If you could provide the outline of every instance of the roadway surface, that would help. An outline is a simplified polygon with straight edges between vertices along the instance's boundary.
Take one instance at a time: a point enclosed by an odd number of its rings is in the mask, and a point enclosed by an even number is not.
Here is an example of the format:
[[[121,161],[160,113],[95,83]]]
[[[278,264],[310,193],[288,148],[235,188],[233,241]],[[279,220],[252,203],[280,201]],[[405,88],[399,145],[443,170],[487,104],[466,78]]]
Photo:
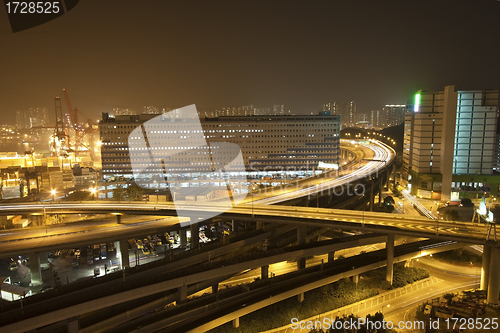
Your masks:
[[[447,264],[428,257],[423,257],[418,260],[412,260],[411,267],[419,267],[429,271],[430,276],[438,278],[440,281],[436,282],[417,291],[412,292],[381,303],[377,308],[370,308],[351,312],[357,317],[364,318],[369,314],[374,315],[376,311],[383,312],[386,321],[392,321],[396,326],[401,321],[415,321],[416,308],[425,301],[441,296],[446,293],[451,293],[479,287],[480,276],[476,267],[471,267]],[[292,329],[289,325],[287,327],[280,330],[273,331],[273,333],[307,333],[311,330]],[[418,331],[409,329],[403,331],[409,333]],[[322,313],[317,316],[324,319],[326,314]]]
[[[486,244],[487,224],[479,224],[431,220],[427,218],[383,213],[316,208],[241,204],[233,208],[212,204],[208,205],[182,205],[181,207],[188,215],[201,216],[205,213],[218,214],[219,218],[234,219],[240,221],[258,221],[283,224],[306,225],[310,226],[336,228],[366,232],[382,232],[410,236],[454,240],[474,244]],[[79,225],[65,225],[62,233],[53,228],[54,234],[49,237],[45,228],[34,229],[33,237],[12,241],[12,235],[1,235],[0,240],[0,257],[7,257],[21,253],[49,251],[56,249],[76,247],[75,246],[126,239],[180,229],[175,219],[126,224],[116,224],[107,228],[91,230],[80,230]],[[66,202],[64,203],[12,205],[2,205],[2,212],[12,214],[16,212],[38,212],[42,210],[59,213],[71,210],[84,213],[116,213],[161,216],[176,216],[176,206],[170,203],[115,203],[111,204],[98,202]]]
[[[305,271],[296,278],[287,279],[283,283],[276,281],[271,288],[262,290],[235,298],[227,304],[219,303],[219,307],[207,308],[201,308],[195,316],[188,318],[183,322],[172,326],[166,326],[162,332],[174,332],[183,331],[202,332],[249,313],[268,305],[276,303],[282,300],[306,291],[331,283],[340,279],[366,272],[375,268],[385,266],[386,262],[379,259],[385,257],[385,249],[373,252],[361,254],[355,257],[343,259],[330,264],[316,266],[310,273]],[[406,261],[411,258],[422,256],[424,244],[437,244],[431,241],[424,241],[418,243],[404,244],[395,248],[394,262]],[[431,252],[435,251],[439,252],[443,250],[434,247]],[[444,246],[446,250],[450,248],[449,244]],[[165,319],[157,316],[161,321]],[[461,244],[456,244],[451,247]]]
[[[87,245],[95,243],[100,243],[145,236],[157,233],[162,233],[181,229],[175,219],[162,220],[157,218],[152,221],[145,221],[141,223],[121,225],[109,223],[100,226],[95,223],[88,225],[77,223],[47,227],[18,231],[10,230],[0,234],[0,257],[7,257],[30,252],[41,252]],[[300,182],[300,186],[295,185],[278,188],[277,193],[273,187],[271,193],[265,192],[264,196],[273,195],[273,197],[258,200],[260,195],[247,196],[246,200],[252,200],[252,213],[253,206],[259,204],[253,201],[268,205],[286,201],[293,197],[310,195],[346,184],[376,173],[394,158],[394,151],[385,145],[377,142],[368,145],[364,144],[356,144],[344,140],[343,145],[352,145],[360,152],[354,162],[358,164],[357,171],[350,168],[335,173],[334,179],[324,178],[332,175],[326,173],[321,177],[313,177],[305,182]],[[121,213],[155,215],[156,211],[168,209],[168,213],[163,212],[157,215],[176,216],[175,207],[172,203],[136,203],[68,202],[64,203],[54,202],[47,202],[38,204],[22,204],[0,205],[0,214],[13,214],[26,213],[30,214],[61,213],[88,211],[119,214]],[[229,209],[219,202],[210,202],[209,206],[223,212]],[[367,159],[361,167],[361,158]],[[177,208],[187,205],[178,204]]]
[[[285,202],[300,197],[311,196],[317,193],[328,192],[329,189],[333,189],[348,184],[355,184],[355,182],[366,177],[375,175],[394,159],[395,153],[392,149],[382,144],[377,144],[353,144],[362,153],[356,159],[338,170],[330,170],[320,176],[311,178],[306,182],[298,182],[294,184],[289,184],[283,187],[275,187],[262,193],[254,194],[246,198],[244,202],[249,202],[253,201],[256,204],[276,204]],[[352,144],[350,140],[343,140],[345,144]]]

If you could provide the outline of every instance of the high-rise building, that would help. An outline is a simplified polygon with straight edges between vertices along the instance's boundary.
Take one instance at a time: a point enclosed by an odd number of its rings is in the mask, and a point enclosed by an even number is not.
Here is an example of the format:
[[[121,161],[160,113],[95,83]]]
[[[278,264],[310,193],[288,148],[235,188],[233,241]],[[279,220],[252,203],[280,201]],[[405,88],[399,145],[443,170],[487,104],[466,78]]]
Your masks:
[[[350,101],[352,102],[345,103],[343,109],[341,123],[347,125],[345,126],[351,127],[355,126],[356,120],[356,104],[354,101]]]
[[[382,127],[383,119],[382,113],[381,110],[372,110],[370,113],[370,124],[375,127]]]
[[[143,109],[143,114],[160,114],[160,109],[158,107],[154,106],[144,106]]]
[[[494,155],[496,148],[496,137],[498,102],[498,90],[478,90],[456,91],[454,86],[445,86],[444,91],[434,92],[420,91],[416,94],[414,106],[407,108],[405,119],[403,163],[404,163],[404,175],[413,194],[423,197],[446,200],[459,200],[460,192],[473,188],[480,192],[489,191],[494,195],[498,194],[498,179],[486,177],[493,174]]]
[[[268,107],[262,107],[260,108],[255,108],[254,111],[254,115],[271,115],[271,109]]]
[[[254,115],[255,113],[255,109],[254,105],[248,105],[246,106],[242,106],[243,111],[243,115],[246,116]]]
[[[135,115],[136,113],[136,111],[132,109],[125,108],[113,108],[113,112],[115,116],[128,115]]]
[[[321,111],[327,111],[331,113],[333,115],[338,115],[340,114],[338,104],[335,102],[329,102],[331,103],[326,103],[321,105]]]
[[[389,127],[398,125],[404,122],[405,111],[406,109],[406,105],[400,105],[393,104],[389,105],[385,105],[382,110],[382,122],[379,126]]]
[[[355,116],[355,125],[356,127],[365,128],[370,124],[369,120],[370,118],[367,114],[361,113],[357,113]]]
[[[18,129],[29,129],[35,127],[41,127],[47,125],[49,119],[48,112],[47,108],[42,108],[38,107],[36,108],[30,108],[26,111],[18,110],[16,112],[16,124]]]
[[[372,126],[380,128],[395,126],[400,124],[404,122],[405,111],[406,109],[406,105],[396,105],[390,104],[392,105],[386,105],[380,110],[372,110],[370,114],[370,122]]]
[[[285,110],[284,105],[273,105],[273,114],[276,115],[283,115],[285,114]]]

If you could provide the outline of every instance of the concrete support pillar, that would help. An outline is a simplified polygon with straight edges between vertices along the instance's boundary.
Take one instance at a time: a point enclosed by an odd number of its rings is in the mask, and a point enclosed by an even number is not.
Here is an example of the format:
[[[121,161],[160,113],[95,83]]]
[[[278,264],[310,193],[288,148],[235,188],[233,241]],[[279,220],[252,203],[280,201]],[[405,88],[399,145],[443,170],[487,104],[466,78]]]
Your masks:
[[[180,247],[182,248],[186,248],[187,244],[187,238],[186,229],[182,229],[179,231],[180,239]]]
[[[40,268],[47,269],[49,268],[48,257],[48,252],[42,252],[38,254],[40,266]]]
[[[30,263],[30,271],[31,281],[30,286],[35,286],[39,285],[43,283],[40,264],[39,258],[38,254],[34,253],[33,253],[28,254],[28,255]]]
[[[394,240],[395,236],[394,234],[390,234],[389,233],[388,238],[386,245],[387,253],[387,266],[386,279],[392,286],[393,278],[393,271],[394,251]]]
[[[240,323],[239,321],[239,317],[234,319],[233,318],[232,324],[234,328],[239,328]]]
[[[488,286],[489,276],[490,267],[491,253],[491,246],[485,244],[482,257],[481,282],[480,289],[483,290],[487,290]]]
[[[219,284],[218,283],[214,283],[216,284],[212,285],[212,292],[213,294],[217,293],[219,288]]]
[[[356,285],[359,281],[359,275],[357,274],[352,277],[352,280]]]
[[[306,244],[307,228],[307,226],[302,225],[297,227],[297,245],[301,245]],[[306,265],[306,257],[302,257],[297,259],[297,268],[298,270],[303,269],[305,269]]]
[[[120,264],[121,262],[121,267],[122,269],[129,268],[129,246],[127,238],[119,241],[119,245],[117,248],[117,254],[119,251],[119,256],[121,259]]]
[[[232,220],[232,230],[233,232],[237,232],[238,230],[238,222],[234,220]]]
[[[177,295],[177,299],[176,303],[179,304],[181,304],[187,301],[187,286],[183,285],[185,286],[179,287],[178,288]]]
[[[262,229],[263,225],[263,223],[258,221],[254,222],[256,223],[256,230]]]
[[[79,331],[79,324],[78,317],[75,317],[67,319],[67,332],[70,333],[78,333]]]
[[[116,249],[115,253],[115,257],[116,259],[120,259],[121,258],[120,251],[121,253],[120,247],[120,243],[119,241],[115,241],[114,244],[115,249]]]
[[[297,245],[301,245],[306,244],[307,228],[307,226],[303,225],[297,227]]]
[[[328,263],[330,263],[334,261],[335,251],[332,251],[328,253]]]
[[[32,227],[37,226],[42,226],[43,224],[43,215],[32,215],[30,216],[31,220],[31,225]]]
[[[116,217],[117,224],[121,224],[122,220],[122,216],[121,214],[117,214]]]
[[[199,224],[197,223],[193,223],[190,225],[191,239],[191,249],[193,249],[198,248],[199,244]]]
[[[297,259],[297,268],[298,270],[305,269],[306,267],[306,259],[305,257],[301,257]]]
[[[297,295],[298,300],[300,303],[304,301],[304,294],[303,292]]]
[[[269,276],[269,265],[266,265],[261,267],[261,279],[267,279]]]
[[[488,284],[487,300],[488,304],[494,305],[498,305],[499,301],[500,279],[500,248],[491,246],[490,264]]]

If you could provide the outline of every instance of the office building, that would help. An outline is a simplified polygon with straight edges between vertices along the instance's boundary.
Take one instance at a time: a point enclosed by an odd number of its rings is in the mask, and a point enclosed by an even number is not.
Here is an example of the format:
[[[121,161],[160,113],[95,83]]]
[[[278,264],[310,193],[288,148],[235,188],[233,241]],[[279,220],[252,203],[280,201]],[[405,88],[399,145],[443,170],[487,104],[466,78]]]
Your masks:
[[[496,137],[498,102],[498,90],[478,90],[456,91],[454,86],[445,86],[444,91],[434,92],[420,91],[416,94],[414,106],[408,107],[405,115],[403,160],[404,170],[403,174],[410,190],[414,195],[446,201],[459,199],[462,192],[473,190],[482,194],[487,191],[495,195],[498,193],[498,176],[493,176],[494,157],[496,148]]]
[[[200,121],[206,143],[221,142],[235,143],[240,147],[247,172],[256,171],[286,171],[313,170],[317,168],[319,163],[339,164],[340,120],[338,115],[314,115],[292,116],[269,115],[263,116],[229,116],[213,118],[187,119],[175,119],[168,114],[161,118],[167,124],[158,129],[153,137],[160,140],[148,140],[152,150],[179,149],[175,147],[165,147],[165,143],[172,145],[179,141],[178,126],[195,128],[196,122]],[[152,115],[121,116],[111,117],[105,113],[99,124],[101,142],[102,170],[104,178],[118,176],[131,177],[132,175],[128,140],[131,132],[156,116]],[[173,174],[214,172],[206,163],[194,157],[173,158],[164,161],[165,173]],[[149,161],[149,151],[144,151],[144,161]],[[183,130],[180,134],[189,139],[189,133]]]

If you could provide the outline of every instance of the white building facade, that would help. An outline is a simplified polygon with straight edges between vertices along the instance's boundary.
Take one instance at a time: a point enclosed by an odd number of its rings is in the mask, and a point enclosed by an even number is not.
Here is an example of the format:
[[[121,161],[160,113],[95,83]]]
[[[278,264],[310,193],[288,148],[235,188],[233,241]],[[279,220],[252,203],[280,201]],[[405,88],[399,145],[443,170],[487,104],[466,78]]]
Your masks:
[[[498,107],[498,90],[478,90],[456,91],[454,86],[446,86],[444,91],[434,92],[420,91],[416,94],[414,106],[407,109],[405,116],[403,162],[403,174],[407,181],[412,193],[419,196],[447,201],[458,199],[458,190],[462,187],[484,188],[486,182],[484,177],[482,182],[478,179],[467,182],[462,182],[463,176],[483,176],[493,174],[494,157],[496,148],[496,134]],[[497,193],[498,187],[493,192]]]

